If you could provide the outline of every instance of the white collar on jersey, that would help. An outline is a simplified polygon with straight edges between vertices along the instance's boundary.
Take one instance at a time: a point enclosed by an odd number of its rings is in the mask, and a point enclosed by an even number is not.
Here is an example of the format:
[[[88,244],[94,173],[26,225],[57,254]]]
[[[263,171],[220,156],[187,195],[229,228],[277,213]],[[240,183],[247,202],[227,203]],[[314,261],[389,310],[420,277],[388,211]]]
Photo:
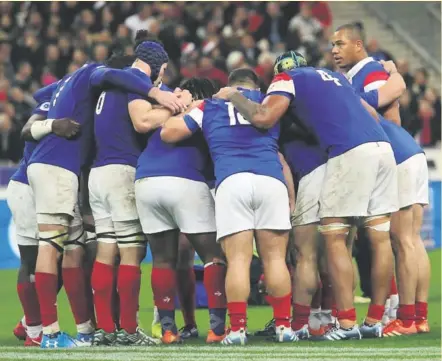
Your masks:
[[[375,60],[371,57],[366,57],[353,66],[346,74],[347,79],[352,83],[352,80],[353,78],[364,66],[370,62],[371,62]]]
[[[147,75],[142,69],[136,66],[130,66],[134,69],[136,69],[143,73],[143,74]]]

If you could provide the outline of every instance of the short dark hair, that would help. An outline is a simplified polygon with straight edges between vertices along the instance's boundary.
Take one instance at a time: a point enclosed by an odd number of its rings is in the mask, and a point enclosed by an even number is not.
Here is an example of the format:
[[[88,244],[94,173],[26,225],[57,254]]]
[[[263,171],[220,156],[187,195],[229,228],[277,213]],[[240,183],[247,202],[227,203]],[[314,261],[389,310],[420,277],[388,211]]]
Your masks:
[[[118,69],[123,69],[132,65],[136,59],[136,55],[128,55],[116,53],[114,53],[105,61],[105,65],[111,68]]]
[[[351,32],[351,35],[354,40],[361,40],[365,45],[365,32],[363,23],[356,21],[356,22],[344,24],[338,27],[336,30],[337,31],[345,30]]]
[[[148,41],[157,43],[164,47],[163,43],[155,36],[149,33],[148,30],[144,29],[142,29],[137,31],[135,37],[135,41],[134,50],[143,42]]]
[[[259,87],[260,83],[260,80],[258,76],[252,69],[246,68],[240,68],[232,71],[229,76],[228,80],[228,84],[231,86],[236,84],[247,83],[248,83],[257,87]]]
[[[180,88],[184,90],[188,90],[192,95],[195,100],[200,100],[210,98],[219,91],[220,87],[213,81],[207,78],[201,78],[193,77],[185,80],[181,83]]]

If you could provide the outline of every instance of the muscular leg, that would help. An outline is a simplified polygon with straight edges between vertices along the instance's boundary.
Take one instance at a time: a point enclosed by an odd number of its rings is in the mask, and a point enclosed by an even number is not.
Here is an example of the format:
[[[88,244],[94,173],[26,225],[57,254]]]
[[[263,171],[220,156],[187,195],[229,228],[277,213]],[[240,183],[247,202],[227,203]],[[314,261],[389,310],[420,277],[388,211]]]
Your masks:
[[[294,243],[296,251],[296,266],[293,277],[293,313],[292,330],[298,330],[308,323],[308,319],[310,314],[310,307],[312,302],[312,298],[318,287],[318,273],[317,258],[318,238],[317,223],[312,224],[297,226],[293,228],[294,236]]]
[[[417,273],[415,269],[418,260],[413,239],[413,211],[411,206],[402,209],[392,214],[391,221],[391,231],[392,243],[395,251],[396,261],[396,272],[399,298],[400,302],[397,317],[403,321],[405,327],[410,327],[413,322],[415,315],[415,298],[417,279]]]
[[[423,214],[423,207],[418,204],[412,205],[413,219],[413,239],[417,261],[418,275],[415,300],[416,304],[416,320],[427,320],[427,309],[428,295],[430,286],[431,268],[430,261],[423,242],[421,238],[421,233]]]
[[[139,307],[139,296],[141,280],[141,273],[140,264],[144,255],[146,239],[142,231],[141,226],[138,220],[122,221],[114,222],[114,226],[120,254],[120,264],[118,268],[118,277],[117,286],[120,303],[120,328],[133,335],[137,330],[138,324],[137,315]]]
[[[225,332],[225,324],[227,303],[225,287],[226,277],[226,266],[222,252],[221,246],[216,241],[216,233],[186,234],[189,240],[204,263],[204,284],[207,292],[210,321],[210,328],[216,336],[222,336]]]
[[[289,232],[287,231],[263,230],[255,230],[255,238],[257,242],[258,249],[263,265],[265,279],[268,293],[272,296],[272,304],[276,328],[283,326],[286,328],[290,327],[291,286],[291,278],[286,264],[286,260]]]
[[[374,324],[381,321],[385,310],[385,305],[390,293],[390,289],[391,279],[393,275],[393,256],[390,238],[390,217],[387,215],[367,218],[364,224],[367,232],[367,236],[370,241],[372,256],[371,283],[372,285],[372,297],[366,319],[367,324]]]
[[[162,327],[163,337],[166,332],[171,332],[176,336],[177,330],[175,322],[175,302],[174,302],[176,291],[176,268],[178,256],[178,248],[179,230],[171,230],[169,231],[147,235],[151,248],[153,260],[153,267],[151,277],[151,284],[154,297],[155,305],[158,309],[159,314]]]
[[[243,328],[245,329],[247,325],[247,302],[250,291],[250,266],[253,254],[253,231],[250,230],[237,233],[224,237],[221,241],[221,245],[226,257],[228,263],[226,277],[225,288],[231,327],[232,332],[238,331]]]
[[[195,312],[195,295],[196,283],[195,274],[193,269],[194,263],[195,251],[186,236],[181,233],[179,237],[179,251],[177,269],[177,289],[184,321],[184,325],[190,328],[196,327]]]
[[[36,291],[35,282],[35,270],[38,251],[38,246],[25,246],[19,245],[20,256],[21,262],[18,274],[17,287],[17,292],[24,312],[26,324],[26,332],[30,338],[37,338],[41,332],[42,329],[41,322],[40,308]]]
[[[356,313],[353,302],[353,269],[352,260],[347,247],[346,242],[351,226],[346,218],[330,218],[321,219],[320,231],[324,238],[325,242],[326,258],[328,270],[337,305],[339,322],[343,328],[350,328],[354,326],[356,322]]]
[[[57,262],[62,252],[64,243],[68,238],[68,233],[69,215],[53,215],[61,224],[51,224],[41,223],[38,225],[39,233],[39,247],[36,265],[35,284],[39,302],[43,328],[43,333],[49,335],[54,334],[60,331],[58,321],[56,301],[57,297],[58,273]]]

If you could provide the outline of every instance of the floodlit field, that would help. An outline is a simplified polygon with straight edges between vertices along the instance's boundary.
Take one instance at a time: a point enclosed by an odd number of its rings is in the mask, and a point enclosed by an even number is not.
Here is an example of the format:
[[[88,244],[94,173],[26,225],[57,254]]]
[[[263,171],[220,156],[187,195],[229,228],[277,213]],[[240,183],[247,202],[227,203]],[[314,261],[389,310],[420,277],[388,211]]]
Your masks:
[[[153,348],[93,348],[69,350],[45,350],[24,348],[12,334],[12,329],[21,317],[21,309],[15,290],[16,270],[0,271],[1,284],[0,295],[0,360],[119,360],[123,361],[140,360],[179,361],[268,360],[331,360],[349,361],[360,360],[441,360],[441,250],[431,252],[432,272],[431,294],[429,302],[430,334],[396,338],[327,343],[299,342],[289,345],[278,345],[257,337],[250,338],[250,344],[245,347],[204,346],[205,335],[208,327],[207,310],[197,310],[197,317],[201,338],[181,346],[160,346]],[[149,332],[152,318],[152,297],[149,283],[150,265],[145,265],[143,269],[144,286],[141,293],[141,310],[140,315],[142,326]],[[273,315],[269,307],[251,307],[249,311],[248,319],[249,329],[252,332],[262,327]],[[75,328],[65,295],[62,292],[59,302],[60,323],[63,329],[74,334]],[[364,316],[368,305],[358,305],[358,317],[360,321]],[[177,312],[178,325],[182,325],[181,313]]]

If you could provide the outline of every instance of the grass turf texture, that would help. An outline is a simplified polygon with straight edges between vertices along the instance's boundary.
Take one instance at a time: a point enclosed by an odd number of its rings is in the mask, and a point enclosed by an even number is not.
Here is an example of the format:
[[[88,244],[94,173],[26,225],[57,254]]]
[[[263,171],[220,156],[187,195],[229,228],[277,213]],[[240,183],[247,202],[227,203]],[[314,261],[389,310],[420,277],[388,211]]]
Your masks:
[[[432,268],[432,277],[429,304],[430,334],[370,340],[319,343],[304,341],[292,344],[276,345],[262,338],[252,337],[246,347],[237,347],[205,346],[204,341],[208,326],[207,310],[198,310],[196,316],[201,337],[180,346],[161,346],[153,348],[92,348],[68,350],[41,350],[37,348],[24,348],[21,341],[16,340],[12,333],[13,328],[23,314],[15,289],[16,270],[0,271],[0,278],[2,286],[0,290],[0,360],[119,360],[123,361],[140,360],[174,360],[187,361],[200,359],[205,361],[244,360],[336,360],[344,361],[364,360],[441,360],[441,250],[430,252]],[[143,265],[143,279],[140,304],[140,318],[142,326],[149,334],[153,313],[151,289],[149,285],[150,265]],[[250,333],[260,329],[273,315],[270,307],[250,307],[248,314],[248,326]],[[75,336],[75,326],[64,291],[59,296],[59,315],[61,328]],[[362,321],[367,309],[367,305],[357,305],[358,320]],[[179,327],[184,323],[179,310],[176,314]]]

